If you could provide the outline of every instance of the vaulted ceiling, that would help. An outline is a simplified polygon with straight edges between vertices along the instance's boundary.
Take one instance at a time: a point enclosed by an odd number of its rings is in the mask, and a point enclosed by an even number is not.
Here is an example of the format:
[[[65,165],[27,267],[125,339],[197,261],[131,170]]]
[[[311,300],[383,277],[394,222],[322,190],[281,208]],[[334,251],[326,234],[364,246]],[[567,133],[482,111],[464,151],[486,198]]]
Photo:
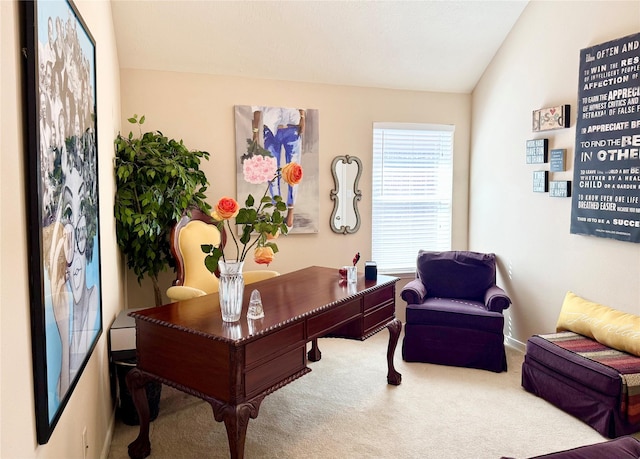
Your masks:
[[[529,0],[419,1],[263,1],[111,0],[120,64],[122,68],[147,69],[343,85],[442,92],[470,93],[526,6]]]

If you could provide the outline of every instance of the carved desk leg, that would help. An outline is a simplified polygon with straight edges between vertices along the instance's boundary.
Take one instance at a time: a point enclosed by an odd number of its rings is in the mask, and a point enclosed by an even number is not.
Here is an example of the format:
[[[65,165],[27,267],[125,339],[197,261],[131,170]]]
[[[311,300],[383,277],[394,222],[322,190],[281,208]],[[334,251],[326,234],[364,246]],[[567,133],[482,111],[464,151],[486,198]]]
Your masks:
[[[316,362],[320,360],[321,358],[321,352],[319,349],[317,339],[313,339],[310,351],[308,353],[308,357],[309,361]]]
[[[260,405],[266,394],[263,394],[253,399],[235,406],[221,402],[215,399],[207,399],[212,407],[215,420],[219,422],[223,421],[226,427],[231,459],[243,459],[246,434],[249,418],[254,419],[257,417]]]
[[[152,379],[136,367],[126,375],[126,383],[130,393],[138,415],[140,423],[139,435],[133,442],[128,445],[128,453],[130,458],[135,459],[142,459],[150,455],[151,450],[149,436],[150,412],[147,399],[145,385]]]
[[[388,366],[388,371],[387,378],[388,384],[395,385],[400,385],[402,377],[400,373],[395,370],[394,363],[394,356],[402,327],[402,323],[396,318],[389,322],[386,326],[389,330],[390,335],[387,354]]]

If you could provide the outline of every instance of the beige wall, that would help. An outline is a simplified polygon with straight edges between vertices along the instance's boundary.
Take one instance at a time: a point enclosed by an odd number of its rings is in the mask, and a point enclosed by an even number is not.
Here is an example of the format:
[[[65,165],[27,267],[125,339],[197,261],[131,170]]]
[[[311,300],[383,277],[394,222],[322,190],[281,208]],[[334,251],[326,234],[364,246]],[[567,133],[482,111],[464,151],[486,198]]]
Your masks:
[[[261,105],[305,107],[319,110],[319,233],[303,235],[297,234],[278,239],[279,252],[270,267],[284,273],[311,265],[337,267],[349,263],[355,252],[360,251],[363,260],[370,260],[372,124],[376,121],[441,123],[455,125],[453,247],[465,250],[467,242],[468,163],[470,95],[384,90],[214,76],[207,75],[122,69],[121,76],[123,132],[127,134],[131,125],[125,120],[133,114],[146,114],[145,130],[159,129],[166,135],[183,140],[188,148],[210,151],[211,159],[202,166],[211,184],[207,194],[212,205],[223,195],[236,196],[236,176],[234,130],[234,105]],[[352,235],[335,234],[330,230],[329,223],[333,203],[329,191],[335,187],[329,167],[334,156],[346,154],[360,157],[364,169],[360,184],[363,196],[359,204],[362,223],[358,232]],[[130,274],[128,279],[129,307],[153,306],[150,282],[139,288],[134,275]],[[164,288],[168,287],[173,279],[171,273],[164,277]],[[252,260],[246,269],[252,269]]]
[[[566,148],[569,166],[566,172],[552,175],[554,180],[573,180],[573,162],[578,85],[579,55],[581,49],[638,32],[640,28],[640,2],[552,2],[534,1],[529,4],[473,93],[470,204],[470,247],[475,250],[490,250],[499,254],[501,276],[515,303],[508,312],[509,333],[522,344],[531,334],[553,331],[565,293],[570,290],[585,298],[640,315],[640,244],[570,234],[571,198],[550,198],[547,194],[532,192],[532,171],[539,167],[525,164],[525,141],[534,138],[549,138],[550,148]],[[538,135],[531,133],[531,110],[561,104],[571,104],[571,127]]]
[[[1,408],[0,421],[1,443],[0,458],[82,458],[82,430],[86,426],[89,446],[88,457],[96,458],[105,454],[113,421],[113,411],[108,378],[106,331],[101,337],[49,442],[41,446],[37,445],[35,428],[28,284],[26,204],[24,196],[25,182],[21,87],[18,3],[14,1],[0,1],[1,58],[0,83],[0,123],[1,129],[0,184],[1,190],[0,219],[0,295]],[[99,175],[100,197],[103,324],[105,331],[123,304],[122,274],[115,240],[113,216],[113,139],[120,125],[119,76],[109,1],[75,1],[97,44],[98,75],[97,79]]]

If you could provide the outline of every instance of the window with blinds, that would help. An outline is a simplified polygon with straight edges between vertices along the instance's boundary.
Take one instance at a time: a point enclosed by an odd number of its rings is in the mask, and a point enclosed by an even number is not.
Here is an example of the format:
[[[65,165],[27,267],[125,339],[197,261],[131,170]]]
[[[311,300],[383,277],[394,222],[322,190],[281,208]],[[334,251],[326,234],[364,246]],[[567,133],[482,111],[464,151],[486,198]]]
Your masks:
[[[376,261],[379,273],[402,273],[415,272],[417,254],[420,249],[438,251],[450,250],[451,241],[452,186],[453,164],[453,142],[454,126],[443,125],[393,123],[374,123],[373,132],[372,209],[372,259]]]

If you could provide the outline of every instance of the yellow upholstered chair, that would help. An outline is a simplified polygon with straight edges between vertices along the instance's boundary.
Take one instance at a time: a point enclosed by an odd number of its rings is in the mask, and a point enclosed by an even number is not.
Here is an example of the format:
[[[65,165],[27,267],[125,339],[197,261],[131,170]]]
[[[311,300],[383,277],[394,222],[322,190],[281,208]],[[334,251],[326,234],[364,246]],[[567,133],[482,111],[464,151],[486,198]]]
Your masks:
[[[281,275],[278,271],[266,270],[253,270],[251,271],[247,271],[243,272],[243,276],[245,285],[249,284],[270,278]]]
[[[219,282],[217,277],[209,272],[204,263],[206,255],[201,249],[202,244],[224,245],[225,239],[225,233],[221,233],[215,225],[215,221],[207,214],[194,208],[190,214],[185,214],[176,224],[172,230],[170,239],[171,245],[171,250],[176,262],[176,269],[177,277],[173,284],[166,293],[171,301],[180,301],[217,292],[219,287]],[[279,272],[271,270],[255,270],[243,272],[245,285],[273,277],[278,276]]]
[[[172,230],[170,238],[171,250],[176,262],[176,271],[177,277],[172,286],[166,292],[167,296],[174,302],[217,292],[219,284],[218,278],[207,269],[204,263],[206,255],[201,249],[202,244],[224,245],[224,233],[221,234],[211,216],[197,209],[191,209],[190,214],[186,213],[176,224]]]

